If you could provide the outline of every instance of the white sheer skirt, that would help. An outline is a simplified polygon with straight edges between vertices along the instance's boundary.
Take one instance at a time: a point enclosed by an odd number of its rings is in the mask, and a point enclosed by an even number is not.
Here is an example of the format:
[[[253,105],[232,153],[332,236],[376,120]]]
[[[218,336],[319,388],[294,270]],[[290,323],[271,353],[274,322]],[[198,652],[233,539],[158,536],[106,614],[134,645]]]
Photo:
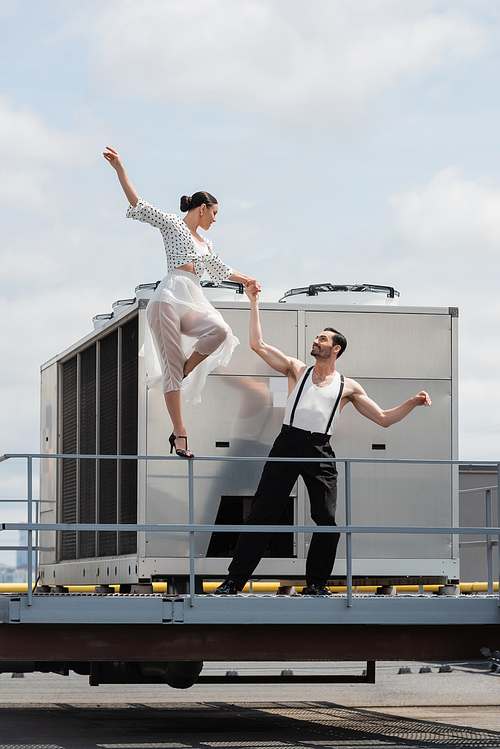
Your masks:
[[[218,310],[213,307],[204,295],[198,277],[192,273],[176,269],[168,274],[158,286],[148,304],[146,314],[149,328],[146,332],[144,352],[146,359],[146,380],[149,387],[168,392],[180,389],[186,401],[194,404],[201,401],[201,392],[208,374],[219,366],[227,366],[238,341]],[[183,364],[193,351],[208,356],[183,380]]]

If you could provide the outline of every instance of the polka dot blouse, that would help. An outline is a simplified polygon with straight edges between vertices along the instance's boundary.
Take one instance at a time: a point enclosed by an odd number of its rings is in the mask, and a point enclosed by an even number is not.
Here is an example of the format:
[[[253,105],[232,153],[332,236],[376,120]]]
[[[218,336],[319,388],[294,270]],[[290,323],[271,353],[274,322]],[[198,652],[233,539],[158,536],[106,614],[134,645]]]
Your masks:
[[[232,275],[233,270],[221,261],[218,255],[211,250],[212,245],[211,241],[203,237],[208,249],[200,247],[193,237],[188,227],[181,217],[163,212],[139,198],[136,207],[129,206],[126,216],[149,224],[159,229],[163,238],[166,254],[168,272],[194,260],[194,272],[201,278],[205,269],[214,284],[218,285]]]

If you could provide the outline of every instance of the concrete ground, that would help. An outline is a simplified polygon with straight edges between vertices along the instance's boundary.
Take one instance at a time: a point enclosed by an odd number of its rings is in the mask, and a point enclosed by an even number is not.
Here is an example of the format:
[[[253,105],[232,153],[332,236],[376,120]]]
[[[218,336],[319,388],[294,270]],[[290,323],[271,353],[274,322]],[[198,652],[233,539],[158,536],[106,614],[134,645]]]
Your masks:
[[[481,746],[500,747],[500,674],[491,672],[489,663],[451,664],[452,672],[439,673],[439,664],[430,664],[431,673],[418,673],[422,663],[385,663],[377,663],[377,684],[310,685],[306,684],[257,685],[197,685],[187,690],[175,690],[165,685],[105,685],[90,688],[87,677],[75,675],[65,677],[52,674],[25,674],[24,678],[14,678],[9,674],[0,674],[0,748],[59,749],[85,749],[98,746],[116,749],[194,747],[255,747],[270,748],[298,746],[357,748],[380,746]],[[285,666],[295,673],[329,673],[360,674],[366,663],[280,663],[266,665],[243,663],[207,664],[202,673],[219,675],[232,668],[240,673],[279,674]],[[398,673],[401,666],[408,666],[413,673]]]

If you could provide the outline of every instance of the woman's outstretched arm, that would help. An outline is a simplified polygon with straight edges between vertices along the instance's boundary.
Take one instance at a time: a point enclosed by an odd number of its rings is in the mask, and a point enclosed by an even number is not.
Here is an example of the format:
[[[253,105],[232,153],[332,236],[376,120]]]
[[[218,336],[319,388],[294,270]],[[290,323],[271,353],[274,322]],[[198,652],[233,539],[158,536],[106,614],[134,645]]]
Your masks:
[[[138,201],[138,194],[130,181],[121,161],[119,154],[110,147],[106,147],[107,151],[102,153],[104,157],[116,171],[123,190],[130,204],[135,207]]]
[[[229,278],[230,281],[242,283],[246,288],[251,287],[255,287],[255,292],[260,292],[261,288],[260,284],[254,279],[250,277],[238,272],[233,269],[233,273]]]

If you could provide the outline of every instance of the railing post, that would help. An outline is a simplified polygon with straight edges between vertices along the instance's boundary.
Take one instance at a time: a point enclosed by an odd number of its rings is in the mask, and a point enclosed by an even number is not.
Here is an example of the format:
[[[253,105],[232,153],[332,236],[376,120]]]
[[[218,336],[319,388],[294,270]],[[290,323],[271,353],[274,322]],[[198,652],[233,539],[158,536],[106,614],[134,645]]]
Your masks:
[[[347,606],[351,607],[353,602],[352,591],[352,537],[351,533],[346,533],[346,569],[347,601]],[[350,461],[345,461],[345,504],[346,526],[351,526],[351,466]]]
[[[189,585],[190,605],[192,608],[195,604],[195,571],[194,566],[195,562],[194,555],[194,531],[190,531],[189,536]],[[194,459],[188,459],[188,471],[189,513],[189,525],[194,525]]]
[[[32,599],[33,595],[32,586],[33,588],[32,581],[33,574],[32,565],[32,546],[33,548],[32,537],[33,531],[28,529],[28,552],[27,575],[28,599],[28,606],[32,605]],[[33,523],[32,500],[32,456],[27,456],[27,497],[28,501],[27,514],[27,519],[28,523]]]
[[[500,522],[500,461],[497,465],[497,527]],[[499,584],[498,589],[499,600],[498,604],[500,607],[500,536],[497,536],[498,567],[498,580]]]
[[[493,594],[494,590],[493,581],[493,538],[491,535],[487,537],[487,575],[488,594]],[[492,527],[492,494],[491,489],[486,489],[486,526],[490,528]]]
[[[36,590],[36,588],[39,576],[39,552],[40,540],[39,531],[36,529],[35,536],[35,576],[34,574],[35,581],[34,585]],[[36,522],[38,526],[40,522],[41,511],[40,509],[41,505],[40,494],[39,496],[39,501],[35,503],[35,512]]]

